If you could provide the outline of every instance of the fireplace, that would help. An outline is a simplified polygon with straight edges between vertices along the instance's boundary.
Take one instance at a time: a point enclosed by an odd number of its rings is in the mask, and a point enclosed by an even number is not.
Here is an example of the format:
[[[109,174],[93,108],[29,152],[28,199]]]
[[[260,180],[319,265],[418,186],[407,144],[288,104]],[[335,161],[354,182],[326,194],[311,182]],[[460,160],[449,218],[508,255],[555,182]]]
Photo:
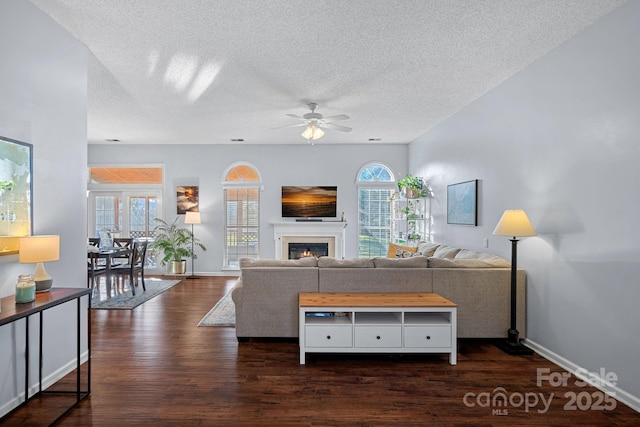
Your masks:
[[[344,258],[345,250],[344,246],[346,222],[329,221],[319,222],[303,222],[283,221],[281,222],[272,222],[274,227],[275,255],[276,259],[288,259],[292,258],[289,251],[289,245],[293,243],[299,244],[303,251],[309,248],[314,255],[319,256],[309,245],[323,244],[323,250],[326,246],[326,252],[322,251],[322,255],[333,257],[340,259]]]
[[[288,259],[298,259],[312,256],[317,258],[323,256],[329,256],[329,244],[319,242],[303,243],[289,242],[288,245]]]

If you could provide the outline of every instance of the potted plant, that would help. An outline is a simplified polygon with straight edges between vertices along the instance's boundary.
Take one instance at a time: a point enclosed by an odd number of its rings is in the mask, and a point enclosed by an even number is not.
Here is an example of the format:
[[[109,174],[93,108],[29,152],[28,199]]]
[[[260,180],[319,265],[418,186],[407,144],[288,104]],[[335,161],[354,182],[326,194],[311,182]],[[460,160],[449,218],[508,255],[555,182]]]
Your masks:
[[[193,248],[197,247],[206,252],[206,247],[197,239],[189,229],[180,227],[178,224],[179,217],[177,217],[170,223],[155,217],[156,225],[153,230],[154,235],[154,239],[150,246],[152,253],[156,253],[161,252],[163,255],[160,261],[161,265],[168,266],[169,270],[172,274],[184,274],[186,271],[186,258],[198,259]]]
[[[404,193],[406,198],[417,198],[423,196],[423,186],[424,182],[422,177],[415,177],[407,174],[405,178],[398,180],[398,187],[401,193]]]

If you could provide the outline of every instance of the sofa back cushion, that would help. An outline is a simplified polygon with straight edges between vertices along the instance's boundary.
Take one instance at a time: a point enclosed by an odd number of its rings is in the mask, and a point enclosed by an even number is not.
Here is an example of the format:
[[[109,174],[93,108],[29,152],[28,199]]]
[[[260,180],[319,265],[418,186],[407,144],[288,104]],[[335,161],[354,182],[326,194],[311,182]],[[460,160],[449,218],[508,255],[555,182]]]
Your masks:
[[[293,260],[260,259],[240,258],[240,268],[255,267],[317,267],[318,263],[317,258],[313,257],[304,257],[304,258]]]
[[[461,249],[457,248],[450,247],[445,245],[440,245],[435,251],[433,255],[433,257],[440,258],[454,258],[456,255]]]
[[[364,258],[360,259],[339,259],[331,257],[320,257],[318,260],[318,267],[321,268],[374,268],[374,264],[372,259],[368,259]]]
[[[407,292],[433,292],[432,275],[434,270],[425,268],[318,268],[319,292],[341,292],[345,293],[372,292],[384,293]]]
[[[410,258],[374,258],[373,261],[375,268],[427,268],[427,257],[421,256],[414,256]]]
[[[493,254],[483,253],[470,250],[466,249],[462,249],[455,255],[455,259],[462,259],[479,260],[489,264],[493,267],[500,268],[507,268],[511,266],[510,262],[503,258]]]
[[[422,242],[421,241],[418,245],[417,252],[418,253],[426,257],[429,257],[433,256],[437,248],[442,245],[436,243]]]

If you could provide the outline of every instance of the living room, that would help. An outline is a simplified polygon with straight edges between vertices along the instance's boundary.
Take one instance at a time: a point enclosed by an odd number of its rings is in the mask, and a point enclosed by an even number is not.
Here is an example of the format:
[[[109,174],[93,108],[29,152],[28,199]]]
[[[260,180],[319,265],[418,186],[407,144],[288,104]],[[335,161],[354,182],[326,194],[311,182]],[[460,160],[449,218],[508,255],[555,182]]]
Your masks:
[[[539,235],[520,241],[518,264],[527,271],[527,343],[539,353],[569,369],[585,368],[590,372],[616,372],[618,398],[638,411],[640,407],[640,376],[635,355],[640,354],[639,315],[633,304],[638,300],[638,241],[631,231],[637,209],[640,153],[636,136],[640,130],[639,60],[635,51],[640,37],[640,2],[630,0],[409,144],[313,145],[215,145],[185,145],[127,146],[87,145],[87,49],[31,3],[13,0],[0,4],[0,51],[4,59],[0,72],[3,100],[0,109],[0,135],[34,145],[34,233],[61,235],[61,260],[46,266],[58,284],[86,284],[83,261],[87,230],[86,180],[88,164],[163,164],[165,169],[165,213],[169,219],[175,211],[171,205],[177,185],[199,185],[203,223],[196,231],[209,250],[198,259],[196,269],[204,274],[222,274],[222,247],[219,243],[223,222],[221,182],[226,169],[238,160],[250,163],[260,171],[265,191],[261,192],[261,258],[274,257],[270,221],[278,219],[281,185],[338,185],[340,209],[348,217],[346,257],[357,257],[357,197],[355,183],[357,171],[369,162],[382,162],[398,174],[411,173],[425,178],[433,188],[433,241],[488,252],[509,258],[509,240],[491,234],[504,209],[525,209]],[[446,186],[471,179],[480,179],[478,227],[448,225],[446,219]],[[0,328],[1,359],[10,361],[3,366],[0,407],[16,399],[22,360],[14,337],[24,335],[24,326]],[[25,271],[15,255],[0,257],[0,295],[12,295],[16,277]],[[50,345],[47,369],[53,371],[68,364],[68,356]],[[72,322],[73,310],[60,309],[52,313],[48,323]],[[46,326],[54,330],[59,342],[72,343],[74,335]],[[19,34],[20,47],[11,40]]]

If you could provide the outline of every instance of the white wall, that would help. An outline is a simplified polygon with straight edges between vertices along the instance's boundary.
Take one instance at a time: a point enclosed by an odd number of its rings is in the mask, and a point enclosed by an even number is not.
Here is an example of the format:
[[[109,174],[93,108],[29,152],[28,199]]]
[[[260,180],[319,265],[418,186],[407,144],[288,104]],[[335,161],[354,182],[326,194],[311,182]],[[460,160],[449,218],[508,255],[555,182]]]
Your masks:
[[[164,212],[165,219],[172,220],[176,217],[176,185],[199,185],[199,190],[202,224],[194,228],[196,235],[207,246],[207,252],[198,256],[194,266],[197,273],[214,273],[222,271],[224,219],[222,182],[225,170],[234,162],[245,161],[253,165],[261,173],[264,189],[261,193],[261,212],[260,253],[263,258],[275,257],[275,245],[271,221],[281,220],[281,185],[338,185],[338,213],[344,211],[349,224],[346,229],[346,257],[357,257],[357,193],[355,184],[357,172],[364,165],[374,161],[384,163],[397,173],[405,174],[407,169],[407,146],[403,144],[397,145],[324,145],[320,142],[312,146],[301,140],[299,145],[158,145],[151,146],[103,145],[90,145],[88,151],[89,165],[135,164],[148,163],[165,164]]]
[[[47,263],[46,268],[54,279],[54,287],[86,287],[85,257],[86,233],[86,49],[78,42],[29,2],[21,0],[2,0],[0,7],[0,135],[33,144],[33,214],[35,234],[59,234],[61,238],[60,261]],[[6,413],[15,405],[17,397],[24,392],[24,345],[25,321],[0,327],[0,416]],[[75,357],[75,304],[67,304],[48,310],[45,317],[44,372],[45,381]],[[12,295],[19,274],[32,272],[36,266],[29,264],[18,264],[18,255],[0,256],[0,297]],[[38,319],[35,315],[29,325],[32,339],[31,378],[37,378],[37,349]],[[82,322],[86,332],[86,317]]]
[[[625,5],[412,143],[409,149],[410,171],[425,176],[435,189],[435,241],[482,250],[482,238],[490,238],[490,251],[510,258],[510,244],[506,238],[490,235],[504,209],[525,209],[539,235],[519,243],[519,265],[528,271],[527,316],[527,337],[542,350],[596,373],[602,368],[618,375],[618,385],[628,400],[640,409],[640,330],[639,239],[637,225],[640,206],[640,57],[640,2],[634,1]],[[480,179],[479,225],[475,227],[446,225],[446,185],[470,179]]]

